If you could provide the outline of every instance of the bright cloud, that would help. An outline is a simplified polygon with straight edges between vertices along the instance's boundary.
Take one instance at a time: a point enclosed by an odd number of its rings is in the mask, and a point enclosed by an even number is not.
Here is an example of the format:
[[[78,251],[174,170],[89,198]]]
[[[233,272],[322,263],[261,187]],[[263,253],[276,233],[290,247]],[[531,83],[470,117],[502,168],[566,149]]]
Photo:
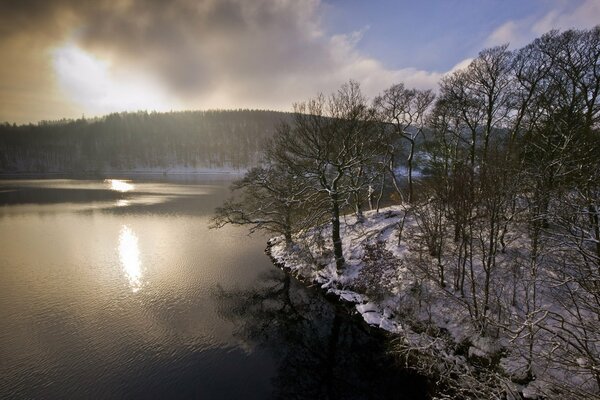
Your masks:
[[[146,109],[155,110],[169,110],[177,107],[177,102],[165,94],[163,89],[157,86],[152,80],[137,74],[116,75],[111,71],[110,64],[95,57],[73,44],[68,44],[53,51],[53,64],[57,79],[61,88],[70,99],[82,107],[87,112],[91,114],[100,114],[118,111]]]
[[[518,48],[528,43],[535,38],[553,29],[564,30],[576,28],[581,29],[592,28],[600,22],[600,1],[596,0],[584,0],[582,1],[559,2],[555,8],[549,11],[540,17],[528,17],[518,20],[508,21],[500,26],[487,38],[486,45],[493,46],[510,43],[511,48]]]

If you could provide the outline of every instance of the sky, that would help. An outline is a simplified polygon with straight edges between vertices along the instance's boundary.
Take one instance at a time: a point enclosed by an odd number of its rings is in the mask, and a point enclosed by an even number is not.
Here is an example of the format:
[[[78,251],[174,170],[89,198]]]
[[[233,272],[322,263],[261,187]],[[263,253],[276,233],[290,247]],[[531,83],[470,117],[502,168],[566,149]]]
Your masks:
[[[509,43],[511,49],[517,49],[552,29],[586,29],[600,23],[600,0],[178,0],[0,0],[0,121],[22,124],[44,120],[98,116],[113,112],[143,110],[156,111],[241,108],[291,110],[293,103],[305,100],[321,92],[329,93],[350,79],[358,81],[366,95],[371,98],[393,84],[401,82],[410,87],[435,89],[440,78],[446,73],[464,66],[484,48]]]

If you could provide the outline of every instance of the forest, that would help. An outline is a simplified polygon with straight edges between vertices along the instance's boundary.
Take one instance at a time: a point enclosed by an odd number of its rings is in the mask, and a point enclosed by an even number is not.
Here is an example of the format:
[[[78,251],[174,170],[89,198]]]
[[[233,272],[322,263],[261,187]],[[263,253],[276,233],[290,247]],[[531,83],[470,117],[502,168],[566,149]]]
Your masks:
[[[20,125],[0,124],[0,173],[36,173],[61,172],[66,173],[97,173],[115,171],[183,169],[188,168],[221,169],[242,169],[257,165],[261,158],[263,142],[274,133],[275,127],[287,115],[281,112],[252,110],[216,111],[192,111],[161,113],[135,112],[116,113],[98,118],[70,120],[44,121],[37,124]]]
[[[412,366],[433,375],[448,398],[559,398],[599,398],[600,388],[600,26],[589,30],[552,31],[513,51],[506,45],[482,50],[468,66],[444,76],[436,92],[393,85],[371,101],[362,94],[359,83],[351,81],[329,96],[321,95],[295,105],[293,114],[266,144],[263,163],[233,185],[234,196],[219,208],[212,225],[240,224],[278,236],[275,258],[295,272],[347,297],[361,298],[360,307],[380,307],[390,320],[402,324],[404,335],[393,351]],[[394,222],[388,237],[370,228],[387,219]],[[436,306],[443,304],[446,315],[436,314]]]

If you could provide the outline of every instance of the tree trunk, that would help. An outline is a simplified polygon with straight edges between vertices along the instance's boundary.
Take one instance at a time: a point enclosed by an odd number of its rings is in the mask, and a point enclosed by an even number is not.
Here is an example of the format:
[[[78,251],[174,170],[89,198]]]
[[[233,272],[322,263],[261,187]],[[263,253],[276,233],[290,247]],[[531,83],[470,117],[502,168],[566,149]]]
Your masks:
[[[362,209],[362,198],[361,200],[359,191],[355,191],[353,194],[354,200],[354,204],[355,214],[357,218],[357,222],[362,222],[364,221],[364,217]]]
[[[333,245],[334,255],[336,262],[336,267],[339,272],[344,265],[345,261],[343,256],[342,243],[340,235],[340,213],[338,200],[336,192],[331,195],[332,207],[332,216],[331,220],[332,224],[332,239]]]
[[[292,238],[291,231],[288,229],[286,229],[284,234],[286,245],[288,246],[292,244]]]
[[[407,161],[408,171],[408,202],[411,203],[413,202],[413,181],[412,177],[413,163],[414,154],[415,142],[414,140],[410,140],[410,149],[409,156]]]
[[[288,246],[292,244],[292,232],[290,215],[290,211],[289,210],[286,214],[285,219],[285,229],[284,235],[287,247]]]

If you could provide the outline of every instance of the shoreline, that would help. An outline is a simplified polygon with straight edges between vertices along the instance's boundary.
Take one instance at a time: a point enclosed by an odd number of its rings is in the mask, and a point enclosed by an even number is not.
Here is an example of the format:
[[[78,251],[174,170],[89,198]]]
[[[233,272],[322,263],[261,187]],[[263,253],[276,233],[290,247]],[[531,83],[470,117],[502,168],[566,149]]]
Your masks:
[[[358,222],[351,215],[343,218],[343,242],[346,265],[340,272],[327,256],[327,246],[318,247],[310,241],[314,235],[323,234],[323,230],[308,231],[303,238],[309,242],[297,242],[287,247],[282,236],[268,239],[265,251],[275,266],[307,286],[319,290],[329,300],[344,307],[350,315],[356,315],[367,326],[390,338],[394,344],[393,351],[411,368],[438,383],[440,390],[459,394],[464,387],[475,388],[477,398],[493,398],[501,393],[510,398],[539,398],[554,378],[545,376],[530,380],[519,373],[522,360],[513,350],[510,342],[502,336],[496,338],[479,334],[468,322],[467,317],[451,294],[413,276],[414,246],[416,224],[408,218],[405,223],[402,246],[398,244],[395,234],[398,222],[403,212],[403,208],[392,206],[376,211],[365,212],[365,222]],[[394,274],[394,280],[382,289],[377,282],[389,272]],[[364,276],[375,265],[378,280],[364,281]],[[369,254],[369,246],[379,249],[375,256]],[[376,261],[368,265],[369,256]]]

